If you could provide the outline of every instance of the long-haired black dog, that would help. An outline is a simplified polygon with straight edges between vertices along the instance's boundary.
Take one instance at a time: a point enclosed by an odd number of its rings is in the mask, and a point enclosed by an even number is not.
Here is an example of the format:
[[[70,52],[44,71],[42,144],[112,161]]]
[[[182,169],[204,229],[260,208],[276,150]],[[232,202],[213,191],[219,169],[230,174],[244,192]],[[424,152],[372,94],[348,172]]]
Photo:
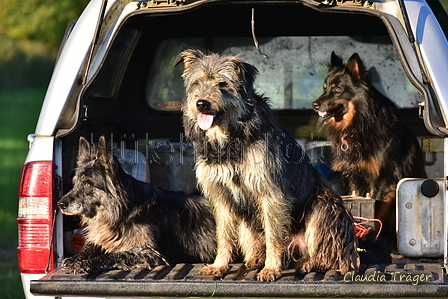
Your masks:
[[[360,196],[369,196],[378,200],[376,215],[384,224],[385,234],[389,239],[394,237],[395,228],[394,219],[396,186],[399,180],[406,177],[426,177],[423,155],[418,142],[411,130],[402,121],[393,102],[381,94],[372,86],[363,62],[357,53],[353,54],[344,66],[341,59],[332,51],[331,61],[325,81],[323,94],[312,103],[314,109],[320,116],[318,126],[324,131],[331,142],[334,159],[331,169],[341,172],[347,181],[351,193]]]
[[[85,250],[79,254],[65,259],[62,265],[68,270],[75,272],[94,272],[116,268],[126,270],[136,267],[152,268],[157,265],[166,265],[181,262],[211,262],[216,254],[215,228],[214,219],[208,202],[205,198],[188,196],[180,193],[161,190],[150,184],[139,181],[124,173],[117,160],[107,147],[105,138],[101,136],[97,147],[92,147],[82,136],[79,141],[79,148],[76,172],[73,179],[74,188],[58,201],[58,206],[65,215],[80,215],[83,223],[87,228],[87,245]]]
[[[264,266],[256,276],[260,281],[273,281],[281,276],[282,256],[293,256],[300,259],[296,270],[309,272],[336,269],[344,273],[358,267],[359,263],[352,217],[340,198],[331,189],[323,177],[313,168],[303,150],[287,132],[277,122],[268,103],[268,99],[261,96],[254,90],[253,83],[258,72],[256,68],[239,58],[231,56],[206,55],[196,50],[187,50],[178,55],[175,64],[183,62],[185,67],[183,75],[187,93],[182,106],[184,127],[187,138],[194,143],[196,154],[196,176],[201,189],[212,204],[216,221],[218,248],[214,263],[204,268],[202,273],[223,277],[229,269],[233,254],[240,250],[247,266]]]

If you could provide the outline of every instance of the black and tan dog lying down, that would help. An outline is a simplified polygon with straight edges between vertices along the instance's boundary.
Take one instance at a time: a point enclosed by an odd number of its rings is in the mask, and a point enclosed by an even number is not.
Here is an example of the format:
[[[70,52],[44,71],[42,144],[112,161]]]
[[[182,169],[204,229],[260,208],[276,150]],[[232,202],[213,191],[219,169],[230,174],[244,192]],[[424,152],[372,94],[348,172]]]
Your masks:
[[[88,228],[86,249],[79,254],[65,259],[62,266],[71,272],[95,272],[112,269],[130,270],[135,267],[142,267],[150,269],[158,265],[166,265],[178,263],[212,262],[216,254],[215,222],[208,201],[200,196],[191,196],[176,192],[162,190],[150,184],[139,181],[128,175],[123,171],[117,160],[107,146],[105,138],[101,137],[97,146],[91,146],[87,140],[81,137],[79,143],[79,148],[76,171],[73,180],[74,187],[57,204],[65,215],[79,215],[83,224]]]

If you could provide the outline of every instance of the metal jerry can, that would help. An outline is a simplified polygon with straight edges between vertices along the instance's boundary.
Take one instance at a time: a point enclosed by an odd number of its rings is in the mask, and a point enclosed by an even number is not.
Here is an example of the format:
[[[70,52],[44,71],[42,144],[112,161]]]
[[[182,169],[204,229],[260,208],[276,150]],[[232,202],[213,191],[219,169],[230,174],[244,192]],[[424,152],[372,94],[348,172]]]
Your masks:
[[[444,222],[443,179],[415,179],[407,178],[401,180],[397,186],[397,221],[396,225],[397,233],[397,248],[400,254],[406,257],[423,257],[430,258],[443,257],[444,253]]]

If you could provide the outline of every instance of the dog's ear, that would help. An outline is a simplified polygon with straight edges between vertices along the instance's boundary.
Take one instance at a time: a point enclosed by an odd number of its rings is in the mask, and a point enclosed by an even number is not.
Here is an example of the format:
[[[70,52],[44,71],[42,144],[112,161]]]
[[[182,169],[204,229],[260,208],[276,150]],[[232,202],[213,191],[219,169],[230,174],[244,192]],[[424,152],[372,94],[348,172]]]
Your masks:
[[[107,145],[106,138],[103,136],[102,135],[99,139],[98,143],[98,147],[101,148],[107,148]]]
[[[336,55],[334,51],[332,51],[331,56],[330,68],[331,67],[339,67],[343,66],[342,58],[337,55]]]
[[[201,51],[192,49],[188,49],[180,53],[176,58],[174,62],[174,66],[178,65],[181,62],[185,63],[184,64],[185,69],[184,73],[187,72],[191,65],[201,58],[204,58],[205,56]]]
[[[258,69],[254,66],[241,59],[236,57],[232,57],[233,62],[238,76],[243,79],[246,87],[250,87],[252,88],[256,77],[258,74]]]
[[[116,163],[115,164],[115,159],[112,150],[110,150],[110,146],[105,137],[101,136],[99,139],[97,147],[96,157],[100,163],[100,164],[104,171],[110,175],[103,175],[106,182],[106,187],[108,194],[116,198],[118,195],[117,190],[118,192],[117,184],[121,183],[115,179],[117,176],[112,173],[117,172],[117,167],[121,167]]]
[[[89,142],[83,137],[81,136],[79,140],[78,155],[77,159],[77,163],[78,167],[91,160],[91,146]]]
[[[96,158],[100,160],[101,161],[103,165],[107,165],[110,161],[111,158],[112,160],[112,155],[111,151],[110,151],[105,137],[103,136],[102,135],[99,139],[97,147],[97,151]]]
[[[357,53],[354,53],[349,59],[347,62],[346,66],[346,70],[352,75],[352,77],[358,80],[364,77],[366,73],[365,67],[364,64]]]

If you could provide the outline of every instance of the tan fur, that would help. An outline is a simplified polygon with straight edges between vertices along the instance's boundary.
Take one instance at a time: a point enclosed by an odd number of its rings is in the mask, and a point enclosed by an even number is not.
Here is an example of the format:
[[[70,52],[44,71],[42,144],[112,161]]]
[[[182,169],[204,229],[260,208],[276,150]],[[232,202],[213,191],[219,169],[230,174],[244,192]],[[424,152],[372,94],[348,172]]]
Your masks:
[[[246,259],[245,263],[247,267],[260,266],[264,264],[265,260],[265,238],[264,233],[260,232],[253,232],[253,229],[247,223],[243,221],[239,227],[239,244],[241,244],[242,255],[250,258]]]
[[[342,117],[343,118],[339,118],[331,117],[331,118],[327,120],[328,125],[332,126],[336,129],[340,131],[344,130],[351,124],[352,120],[356,113],[355,107],[351,101],[343,100],[345,99],[339,99],[340,102],[345,104],[348,110]]]
[[[263,162],[265,155],[256,145],[244,151],[245,162],[241,164],[208,164],[204,161],[199,160],[196,166],[196,174],[205,196],[209,198],[215,207],[215,216],[217,224],[218,240],[218,258],[212,266],[214,268],[222,268],[231,261],[232,255],[230,251],[234,248],[227,245],[236,238],[237,227],[244,231],[239,240],[239,245],[243,253],[250,254],[245,256],[246,263],[251,264],[260,260],[260,253],[266,251],[265,267],[276,269],[281,269],[281,256],[283,252],[284,242],[289,226],[290,221],[289,217],[290,211],[283,198],[281,191],[272,180],[267,164]],[[222,203],[226,201],[225,197],[229,195],[233,198],[243,201],[241,205],[245,205],[244,201],[250,200],[255,201],[259,209],[265,234],[266,250],[262,242],[252,243],[258,237],[252,231],[246,228],[244,223]],[[225,186],[231,194],[222,194],[221,186]],[[241,176],[241,181],[235,182],[236,175]],[[220,240],[227,240],[221,244]],[[254,247],[256,244],[259,248]]]
[[[370,159],[364,158],[366,159],[359,159],[359,161],[358,162],[351,165],[353,168],[357,168],[368,171],[370,175],[374,178],[375,178],[379,177],[382,165],[374,158],[368,158]],[[338,161],[333,164],[332,168],[336,171],[341,171],[344,167],[346,163],[343,161]]]
[[[380,174],[382,166],[376,158],[373,157],[369,158],[359,159],[359,161],[351,165],[352,169],[359,169],[359,171],[367,171],[371,179],[375,180],[380,177]],[[332,169],[335,171],[343,171],[346,166],[346,161],[338,161],[333,164]],[[366,194],[361,194],[356,190],[351,190],[353,196],[366,196]],[[375,197],[374,190],[370,190],[369,195],[371,197]]]
[[[148,241],[143,238],[130,238],[130,236],[123,236],[117,235],[117,231],[110,230],[110,226],[103,222],[99,221],[84,221],[83,225],[84,224],[88,227],[87,236],[87,240],[96,244],[103,247],[106,253],[110,253],[123,252],[128,251],[134,248],[140,248],[145,246]],[[147,236],[151,234],[144,226],[137,225],[133,228],[140,236]]]
[[[373,178],[378,178],[380,175],[380,173],[382,166],[377,159],[373,158],[369,158],[371,159],[361,159],[355,167],[358,167],[365,170],[369,172]]]

